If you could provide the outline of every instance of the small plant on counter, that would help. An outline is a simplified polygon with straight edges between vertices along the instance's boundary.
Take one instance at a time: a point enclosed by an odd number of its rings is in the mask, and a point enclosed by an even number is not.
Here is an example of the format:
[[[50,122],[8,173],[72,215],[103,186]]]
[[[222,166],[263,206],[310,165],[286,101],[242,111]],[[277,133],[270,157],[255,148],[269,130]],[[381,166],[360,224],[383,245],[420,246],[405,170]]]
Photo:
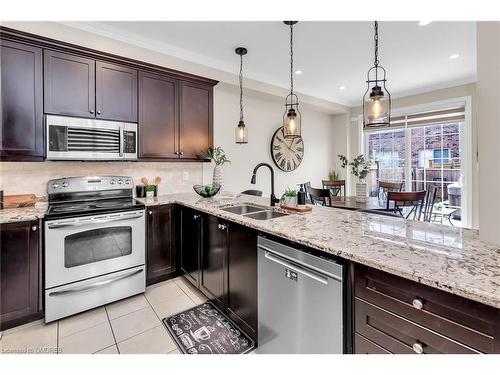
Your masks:
[[[340,180],[340,174],[337,170],[333,169],[329,171],[329,173],[328,177],[330,181]]]
[[[280,200],[280,204],[283,204],[288,205],[294,201],[294,197],[295,199],[297,196],[297,190],[294,190],[287,186],[287,187],[282,195]]]
[[[202,157],[205,159],[209,159],[214,161],[217,166],[220,166],[225,164],[226,163],[231,163],[231,162],[227,157],[224,150],[223,151],[222,147],[219,146],[215,148],[208,148],[207,150],[203,151],[202,152]]]
[[[341,168],[346,168],[347,166],[351,166],[351,174],[357,177],[360,181],[364,181],[370,171],[370,167],[373,163],[372,155],[369,155],[366,159],[363,154],[356,156],[350,163],[344,155],[339,154],[338,156],[341,163]]]

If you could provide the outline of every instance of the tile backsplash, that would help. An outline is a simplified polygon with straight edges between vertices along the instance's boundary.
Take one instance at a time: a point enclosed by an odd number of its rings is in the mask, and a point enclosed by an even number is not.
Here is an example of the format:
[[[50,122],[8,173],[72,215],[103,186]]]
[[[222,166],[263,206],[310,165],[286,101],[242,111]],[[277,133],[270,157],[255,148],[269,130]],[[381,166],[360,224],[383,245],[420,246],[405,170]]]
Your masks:
[[[0,162],[0,190],[4,190],[4,195],[35,193],[38,197],[47,194],[47,182],[51,179],[73,176],[118,175],[131,176],[136,184],[141,184],[141,178],[146,177],[153,183],[155,176],[160,176],[162,180],[159,186],[159,194],[177,193],[191,191],[193,185],[202,183],[204,163],[195,162],[76,162],[66,161],[46,161],[44,162]]]

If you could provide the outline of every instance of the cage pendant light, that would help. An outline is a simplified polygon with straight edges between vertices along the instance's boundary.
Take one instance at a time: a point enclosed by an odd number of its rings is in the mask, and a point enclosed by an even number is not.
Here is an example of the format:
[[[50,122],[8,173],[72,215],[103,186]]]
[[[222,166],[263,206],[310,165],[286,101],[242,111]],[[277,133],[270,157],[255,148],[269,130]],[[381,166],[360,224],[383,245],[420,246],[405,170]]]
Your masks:
[[[247,54],[247,49],[243,47],[238,47],[235,51],[236,54],[240,56],[240,67],[239,76],[240,98],[240,119],[238,124],[235,130],[235,142],[238,144],[244,144],[248,143],[248,134],[246,126],[244,122],[243,107],[243,55]]]
[[[293,78],[294,71],[293,68],[293,26],[299,21],[284,21],[284,23],[290,27],[290,94],[287,95],[285,102],[285,112],[283,118],[283,130],[285,138],[294,138],[301,137],[301,115],[298,108],[299,103],[297,95],[294,93]]]
[[[386,70],[379,64],[378,55],[378,44],[379,40],[378,31],[378,22],[374,21],[374,42],[375,46],[374,57],[374,66],[370,68],[367,74],[367,90],[364,95],[363,100],[363,127],[364,129],[390,126],[391,108],[391,97],[389,92],[386,87]]]

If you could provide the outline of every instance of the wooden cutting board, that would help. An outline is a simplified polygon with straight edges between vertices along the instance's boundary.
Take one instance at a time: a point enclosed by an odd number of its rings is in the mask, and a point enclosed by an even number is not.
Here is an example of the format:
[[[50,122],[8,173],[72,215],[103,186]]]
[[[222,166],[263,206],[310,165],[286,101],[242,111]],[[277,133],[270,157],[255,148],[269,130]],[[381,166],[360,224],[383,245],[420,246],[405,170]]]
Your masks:
[[[4,209],[9,208],[30,207],[34,206],[37,202],[46,200],[42,197],[38,197],[34,194],[21,194],[17,195],[8,195],[4,196],[3,201],[3,205]]]

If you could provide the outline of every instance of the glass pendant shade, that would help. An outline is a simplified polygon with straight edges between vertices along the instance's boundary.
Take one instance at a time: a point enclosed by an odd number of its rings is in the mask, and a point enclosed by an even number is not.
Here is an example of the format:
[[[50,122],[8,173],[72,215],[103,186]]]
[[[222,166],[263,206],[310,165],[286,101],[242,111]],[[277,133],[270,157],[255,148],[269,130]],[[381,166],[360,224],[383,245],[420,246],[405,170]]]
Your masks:
[[[290,106],[285,112],[283,119],[283,130],[285,138],[294,138],[301,137],[301,115],[297,108]]]
[[[248,143],[248,132],[243,120],[240,120],[235,130],[235,142],[238,144],[244,144]]]
[[[385,88],[378,85],[379,82],[374,83],[372,82],[368,82],[368,88],[363,101],[364,128],[390,126],[391,101],[390,94]]]

